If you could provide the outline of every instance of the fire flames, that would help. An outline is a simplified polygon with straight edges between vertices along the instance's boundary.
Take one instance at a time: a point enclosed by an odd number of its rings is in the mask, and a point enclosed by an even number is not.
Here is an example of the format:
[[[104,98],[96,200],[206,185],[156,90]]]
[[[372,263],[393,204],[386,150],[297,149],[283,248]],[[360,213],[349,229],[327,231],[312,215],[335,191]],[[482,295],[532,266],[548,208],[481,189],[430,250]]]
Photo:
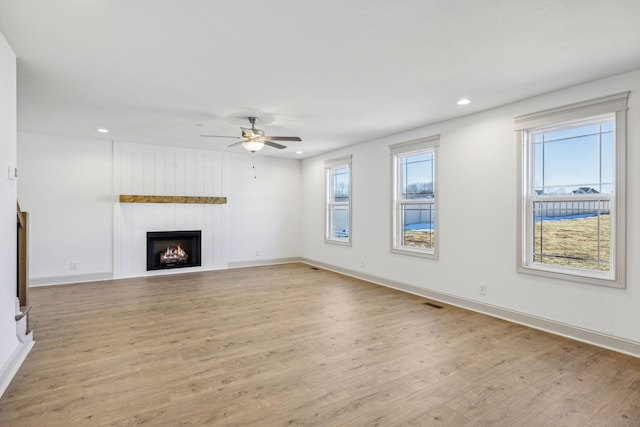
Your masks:
[[[186,263],[188,258],[188,254],[182,249],[180,245],[175,248],[168,247],[166,251],[162,252],[160,255],[160,262],[165,264]]]

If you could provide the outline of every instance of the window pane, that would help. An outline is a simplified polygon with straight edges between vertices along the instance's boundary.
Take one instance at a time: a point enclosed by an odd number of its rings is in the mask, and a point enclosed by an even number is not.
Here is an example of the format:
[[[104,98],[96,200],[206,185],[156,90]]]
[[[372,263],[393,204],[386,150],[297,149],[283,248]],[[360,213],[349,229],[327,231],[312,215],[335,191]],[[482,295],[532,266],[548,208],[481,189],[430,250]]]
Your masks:
[[[544,169],[543,154],[544,144],[535,143],[534,148],[534,182],[535,190],[537,194],[544,194],[544,188],[543,173]]]
[[[613,146],[614,137],[613,132],[607,129],[612,128],[613,120],[605,120],[599,123],[577,126],[572,126],[545,132],[534,133],[533,137],[534,145],[534,181],[533,186],[536,194],[598,194],[604,192],[609,193],[613,192],[614,159]]]
[[[534,213],[535,223],[533,241],[533,262],[561,266],[604,271],[610,271],[610,222],[609,201],[568,201],[534,202]]]
[[[600,131],[600,123],[593,123],[586,125],[570,126],[564,127],[560,129],[544,132],[544,140],[547,141],[564,140],[577,137],[591,135],[597,135]]]
[[[430,249],[435,247],[435,210],[433,204],[401,204],[401,210],[403,227],[401,240],[401,246]]]
[[[613,194],[614,170],[615,161],[614,156],[614,133],[607,133],[602,135],[602,180],[601,193],[609,194]]]
[[[549,190],[544,193],[559,194],[567,194],[581,187],[599,187],[599,166],[600,160],[598,139],[591,136],[545,143],[544,152],[544,186]]]
[[[350,189],[349,182],[350,178],[349,174],[349,170],[348,166],[343,168],[332,169],[333,195],[334,202],[345,202],[349,200]]]
[[[349,244],[351,240],[350,231],[350,175],[351,167],[350,163],[343,164],[332,162],[338,165],[326,169],[327,173],[325,231],[325,240],[328,242],[337,242]]]
[[[433,198],[434,196],[433,192],[434,172],[433,164],[434,156],[432,152],[401,157],[402,198],[406,200]]]
[[[332,212],[331,210],[332,220],[332,224],[333,228],[331,238],[342,239],[347,239],[349,236],[349,206],[332,206]]]

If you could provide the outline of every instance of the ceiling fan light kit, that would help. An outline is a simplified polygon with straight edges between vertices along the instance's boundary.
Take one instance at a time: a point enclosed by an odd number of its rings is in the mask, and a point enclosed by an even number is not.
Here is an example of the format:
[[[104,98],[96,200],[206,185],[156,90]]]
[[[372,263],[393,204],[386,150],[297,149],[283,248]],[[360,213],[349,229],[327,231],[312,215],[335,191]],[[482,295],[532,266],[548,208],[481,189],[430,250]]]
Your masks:
[[[253,153],[260,150],[264,147],[265,144],[263,142],[257,141],[248,140],[243,142],[242,143],[243,148]]]
[[[240,137],[223,136],[215,135],[200,135],[204,137],[233,138],[242,140],[228,146],[233,147],[241,144],[246,150],[254,153],[262,149],[266,145],[274,148],[281,149],[287,148],[286,146],[279,144],[273,141],[301,141],[301,138],[297,137],[269,136],[265,136],[263,130],[255,128],[256,117],[247,117],[251,125],[251,128],[240,127],[243,135]]]

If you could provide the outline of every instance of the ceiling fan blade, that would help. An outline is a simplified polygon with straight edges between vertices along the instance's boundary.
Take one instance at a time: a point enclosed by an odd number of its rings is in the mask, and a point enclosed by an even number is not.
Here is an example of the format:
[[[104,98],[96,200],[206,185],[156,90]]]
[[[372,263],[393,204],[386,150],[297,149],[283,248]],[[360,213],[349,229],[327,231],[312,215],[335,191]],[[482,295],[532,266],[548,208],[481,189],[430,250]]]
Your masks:
[[[234,143],[230,145],[227,146],[230,147],[234,147],[239,145],[243,143],[244,141],[245,143],[245,140],[241,140],[239,141]]]
[[[295,137],[275,136],[266,136],[262,138],[262,139],[266,141],[302,141],[300,137]]]
[[[210,135],[199,135],[202,137],[206,137],[223,138],[227,138],[240,139],[240,137],[234,136],[228,136]]]
[[[263,140],[264,144],[271,147],[279,149],[283,149],[287,148],[286,146],[272,142],[267,140]]]

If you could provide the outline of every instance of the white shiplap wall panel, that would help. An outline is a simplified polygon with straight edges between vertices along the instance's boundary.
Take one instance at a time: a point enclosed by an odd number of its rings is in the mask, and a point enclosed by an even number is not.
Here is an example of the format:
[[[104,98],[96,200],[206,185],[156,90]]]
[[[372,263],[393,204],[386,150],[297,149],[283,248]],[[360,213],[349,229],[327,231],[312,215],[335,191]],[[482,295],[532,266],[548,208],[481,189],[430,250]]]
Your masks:
[[[120,175],[116,179],[120,186],[121,193],[126,194],[133,194],[133,178],[132,174],[133,162],[133,146],[125,146],[123,147],[118,147],[120,154],[119,171]]]
[[[143,148],[139,146],[133,146],[131,156],[132,156],[131,163],[131,184],[132,188],[136,190],[144,188],[144,155]]]
[[[164,184],[165,186],[163,195],[169,195],[173,196],[176,195],[176,172],[175,151],[164,151],[164,160],[165,164],[164,171],[161,172],[160,175],[164,175]],[[162,167],[161,164],[156,167]]]
[[[194,196],[197,194],[205,194],[204,179],[203,175],[204,171],[204,164],[205,160],[202,156],[197,156],[193,159],[194,165],[194,169],[193,167],[194,173],[194,186],[195,192]]]
[[[213,159],[209,158],[205,158],[203,168],[203,177],[204,193],[210,193],[214,191],[214,183],[213,185],[214,177],[214,170],[213,172],[214,164]]]
[[[184,174],[184,187],[185,195],[190,196],[196,196],[196,184],[197,180],[196,177],[198,172],[196,169],[196,163],[195,161],[196,157],[195,153],[191,152],[184,152],[184,163],[182,167],[182,171]]]
[[[186,151],[175,152],[174,166],[175,178],[175,189],[176,195],[187,195],[188,191],[186,184]]]
[[[155,170],[155,149],[148,147],[143,147],[143,164],[142,168],[143,172],[143,181],[142,194],[157,195],[156,185]]]
[[[176,270],[181,272],[225,268],[227,262],[223,230],[226,205],[117,203],[114,216],[114,277],[128,277],[159,273],[146,271],[146,231],[202,230],[202,267]],[[116,196],[120,194],[208,196],[224,196],[224,153],[134,143],[114,142],[114,179]]]
[[[156,149],[154,152],[154,157],[155,161],[153,165],[154,174],[155,182],[155,189],[156,195],[168,195],[165,184],[166,175],[163,173],[165,169],[165,155],[164,151]]]
[[[113,246],[115,247],[119,247],[119,252],[115,250],[114,259],[116,261],[116,265],[119,265],[121,271],[131,271],[133,267],[132,261],[133,255],[133,231],[132,227],[133,209],[133,205],[129,204],[121,205],[121,210],[120,214],[117,218],[120,222],[119,244]]]

